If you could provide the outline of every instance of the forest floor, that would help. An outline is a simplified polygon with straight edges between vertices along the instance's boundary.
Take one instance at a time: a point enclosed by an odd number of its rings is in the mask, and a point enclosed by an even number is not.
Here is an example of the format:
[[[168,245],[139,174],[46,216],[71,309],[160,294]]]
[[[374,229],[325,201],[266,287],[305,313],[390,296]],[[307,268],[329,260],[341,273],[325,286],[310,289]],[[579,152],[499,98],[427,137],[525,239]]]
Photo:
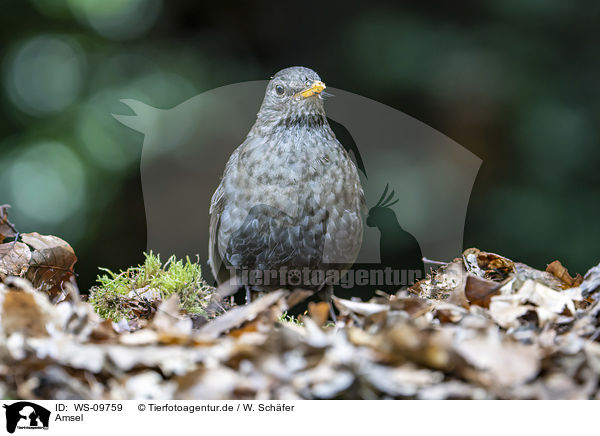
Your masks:
[[[74,279],[75,254],[69,244],[57,237],[34,233],[20,234],[8,220],[7,206],[0,206],[0,394],[3,398],[36,399],[429,399],[586,399],[599,397],[600,355],[600,327],[599,320],[600,266],[593,267],[583,276],[573,276],[556,260],[544,272],[501,256],[472,248],[434,270],[416,284],[392,294],[380,292],[368,302],[333,298],[338,314],[336,323],[330,322],[328,303],[309,303],[306,315],[293,318],[285,314],[305,293],[278,289],[242,306],[226,305],[227,286],[215,289],[203,282],[198,264],[170,259],[163,265],[158,257],[148,254],[145,264],[115,274],[106,270],[89,296],[80,294]]]

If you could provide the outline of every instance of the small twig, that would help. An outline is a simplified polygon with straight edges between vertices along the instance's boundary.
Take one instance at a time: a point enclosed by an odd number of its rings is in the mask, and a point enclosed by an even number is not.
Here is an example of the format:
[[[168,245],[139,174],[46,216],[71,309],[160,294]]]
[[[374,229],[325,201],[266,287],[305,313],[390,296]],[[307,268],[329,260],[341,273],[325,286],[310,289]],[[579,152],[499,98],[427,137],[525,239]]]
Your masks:
[[[447,262],[437,261],[429,259],[426,257],[422,257],[422,261],[428,263],[430,263],[440,265],[446,265],[449,263]]]

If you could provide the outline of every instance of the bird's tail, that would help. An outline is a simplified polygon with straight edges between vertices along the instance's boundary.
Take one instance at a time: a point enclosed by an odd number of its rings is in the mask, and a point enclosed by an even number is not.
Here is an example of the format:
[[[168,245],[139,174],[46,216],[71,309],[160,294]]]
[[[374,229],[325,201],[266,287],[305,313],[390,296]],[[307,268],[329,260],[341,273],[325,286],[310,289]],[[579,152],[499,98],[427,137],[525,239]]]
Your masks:
[[[126,115],[112,114],[115,119],[128,127],[141,133],[146,134],[155,123],[160,109],[155,108],[137,100],[129,99],[122,99],[120,101],[132,109],[135,115]]]

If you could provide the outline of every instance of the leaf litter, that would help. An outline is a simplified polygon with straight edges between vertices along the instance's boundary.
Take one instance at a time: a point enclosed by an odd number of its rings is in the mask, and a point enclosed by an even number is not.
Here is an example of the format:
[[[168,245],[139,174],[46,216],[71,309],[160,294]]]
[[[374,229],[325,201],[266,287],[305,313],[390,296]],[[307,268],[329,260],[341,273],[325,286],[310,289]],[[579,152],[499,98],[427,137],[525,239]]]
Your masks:
[[[156,265],[153,275],[140,275],[148,270],[132,269],[120,274],[106,274],[88,301],[77,291],[73,267],[77,259],[71,247],[59,238],[32,233],[20,235],[8,220],[5,206],[0,207],[0,390],[3,397],[34,399],[521,399],[598,399],[600,366],[600,265],[593,267],[584,276],[572,275],[556,260],[543,272],[499,255],[471,248],[452,261],[437,268],[410,288],[391,294],[380,292],[368,302],[333,297],[338,314],[336,324],[328,322],[329,305],[312,302],[302,319],[287,317],[287,310],[307,293],[283,289],[265,294],[248,305],[231,307],[226,301],[231,292],[229,283],[216,290],[208,286],[189,263],[178,263],[170,277],[167,265]],[[98,311],[98,302],[111,296],[128,306],[124,311]],[[102,284],[111,286],[118,294],[102,293]],[[202,298],[193,299],[193,291],[201,292]]]

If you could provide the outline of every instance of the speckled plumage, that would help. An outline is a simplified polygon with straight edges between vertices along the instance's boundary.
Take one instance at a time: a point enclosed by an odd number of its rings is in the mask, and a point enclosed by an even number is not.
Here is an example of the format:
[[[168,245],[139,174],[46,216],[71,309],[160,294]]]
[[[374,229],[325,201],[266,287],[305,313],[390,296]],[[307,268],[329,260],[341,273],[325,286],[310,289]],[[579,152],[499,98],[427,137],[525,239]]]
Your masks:
[[[362,242],[362,216],[365,206],[364,196],[355,164],[336,138],[327,121],[321,94],[304,97],[297,95],[320,78],[314,71],[303,67],[291,67],[278,72],[269,83],[256,122],[242,144],[234,151],[227,164],[220,184],[213,196],[210,209],[211,219],[210,227],[209,260],[213,273],[220,283],[230,277],[225,266],[260,270],[297,269],[307,267],[312,270],[335,267],[345,269],[355,261]],[[282,86],[284,90],[283,95],[278,94]]]

